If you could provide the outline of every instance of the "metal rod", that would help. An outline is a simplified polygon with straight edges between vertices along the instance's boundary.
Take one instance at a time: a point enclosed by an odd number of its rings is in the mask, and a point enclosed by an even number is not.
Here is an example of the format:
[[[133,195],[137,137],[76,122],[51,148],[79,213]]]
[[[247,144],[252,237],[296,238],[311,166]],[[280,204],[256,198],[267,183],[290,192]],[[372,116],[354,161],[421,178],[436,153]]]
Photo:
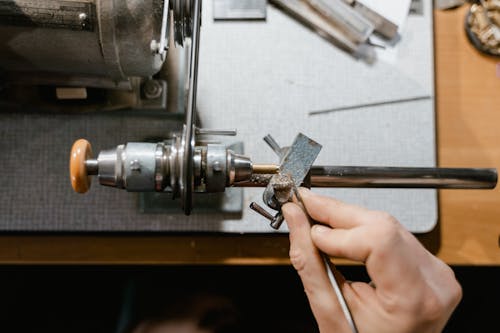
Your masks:
[[[347,106],[342,106],[340,107],[323,110],[310,111],[308,115],[316,115],[334,112],[352,110],[364,108],[369,108],[378,106],[395,104],[411,102],[416,101],[429,100],[433,97],[426,95],[424,96],[420,96],[407,98],[388,100],[379,101],[371,103],[351,105]]]
[[[274,220],[274,216],[273,216],[262,207],[256,203],[254,202],[252,202],[249,207],[249,208],[253,210],[265,218],[272,222]]]
[[[282,151],[280,146],[279,145],[270,134],[267,134],[263,139],[275,153],[279,156],[281,156]]]
[[[316,166],[311,169],[311,185],[314,187],[353,187],[376,188],[429,188],[452,189],[492,189],[496,187],[497,181],[497,169],[446,168],[416,168],[394,167],[346,167],[324,166]]]
[[[98,175],[99,167],[98,160],[96,159],[88,159],[84,162],[87,173],[87,175]]]
[[[190,48],[190,55],[187,103],[185,111],[185,131],[183,139],[183,148],[181,177],[181,197],[183,209],[186,215],[190,214],[192,207],[192,196],[194,184],[193,173],[193,160],[195,141],[196,106],[197,96],[197,84],[199,56],[200,31],[201,21],[201,0],[193,0],[193,25]]]
[[[444,189],[492,189],[496,187],[497,181],[497,169],[446,168],[424,168],[390,167],[366,167],[344,166],[313,166],[311,170],[311,177],[310,183],[312,187],[347,188],[421,188]],[[266,187],[272,175],[261,175],[254,175],[251,180],[235,184],[235,186],[242,187]]]
[[[254,164],[252,167],[254,175],[255,174],[274,174],[278,173],[279,169],[279,165],[271,164]]]
[[[204,135],[223,136],[236,136],[238,132],[234,129],[223,130],[219,129],[210,129],[200,128],[196,128],[196,134],[199,135]]]

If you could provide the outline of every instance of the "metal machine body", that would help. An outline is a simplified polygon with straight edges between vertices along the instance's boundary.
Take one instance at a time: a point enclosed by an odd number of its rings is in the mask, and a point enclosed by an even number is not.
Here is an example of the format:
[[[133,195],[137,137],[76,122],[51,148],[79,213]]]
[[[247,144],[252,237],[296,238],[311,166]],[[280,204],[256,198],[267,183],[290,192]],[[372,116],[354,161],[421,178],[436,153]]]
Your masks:
[[[42,0],[38,1],[24,0],[0,0],[0,78],[0,102],[24,108],[33,106],[43,110],[100,111],[127,109],[164,111],[167,106],[168,77],[167,58],[169,46],[174,44],[183,46],[192,33],[193,0]],[[77,101],[70,104],[66,100]]]
[[[0,67],[10,81],[41,84],[45,83],[75,86],[113,87],[117,88],[126,87],[130,77],[150,77],[160,70],[166,57],[168,43],[167,28],[169,22],[168,1],[158,0],[129,0],[119,1],[97,0],[86,1],[72,0],[42,0],[38,1],[18,0],[1,0],[0,5]]]
[[[146,192],[150,191],[165,192],[172,192],[176,198],[180,193],[181,180],[182,150],[180,137],[175,137],[173,144],[161,143],[128,143],[124,145],[120,145],[114,149],[101,151],[96,159],[87,159],[85,163],[88,175],[97,175],[100,184],[127,190],[131,192]],[[193,161],[194,191],[211,193],[224,192],[225,188],[236,184],[241,181],[249,179],[252,174],[252,163],[249,158],[235,153],[223,145],[215,144],[209,144],[205,146],[195,147]]]

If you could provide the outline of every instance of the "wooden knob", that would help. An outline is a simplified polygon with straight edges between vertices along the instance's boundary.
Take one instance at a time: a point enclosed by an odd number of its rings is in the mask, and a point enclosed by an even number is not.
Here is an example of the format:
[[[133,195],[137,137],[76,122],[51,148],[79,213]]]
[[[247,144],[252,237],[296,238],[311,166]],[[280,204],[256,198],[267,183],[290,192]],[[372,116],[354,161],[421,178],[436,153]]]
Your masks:
[[[85,161],[91,158],[92,154],[91,145],[87,140],[83,139],[78,139],[73,145],[71,150],[70,161],[70,174],[71,184],[74,191],[78,193],[84,193],[88,191],[90,187],[91,181],[90,177],[88,175],[86,166]]]

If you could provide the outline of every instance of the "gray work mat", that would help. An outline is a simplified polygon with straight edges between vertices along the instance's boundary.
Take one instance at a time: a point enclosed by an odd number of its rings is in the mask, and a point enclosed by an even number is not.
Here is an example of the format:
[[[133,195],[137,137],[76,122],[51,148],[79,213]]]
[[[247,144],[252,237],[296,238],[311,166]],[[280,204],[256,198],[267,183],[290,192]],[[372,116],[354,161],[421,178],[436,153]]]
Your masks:
[[[273,7],[269,8],[267,22],[213,22],[210,1],[204,1],[198,98],[199,119],[205,128],[238,128],[237,140],[244,141],[245,151],[256,162],[277,162],[276,156],[263,144],[262,137],[270,132],[280,144],[290,144],[299,130],[324,145],[317,164],[391,166],[435,166],[435,140],[431,1],[425,1],[425,15],[411,17],[404,32],[397,60],[392,63],[382,61],[369,65],[354,60]],[[144,231],[273,232],[262,218],[246,208],[251,201],[260,201],[262,189],[245,189],[242,214],[196,213],[189,217],[176,213],[141,213],[139,209],[139,195],[94,185],[86,196],[72,193],[68,175],[69,150],[74,139],[84,137],[93,143],[94,152],[129,141],[151,140],[180,127],[179,123],[143,116],[131,116],[21,114],[2,112],[0,116],[0,152],[2,159],[2,176],[0,180],[0,230],[11,231]],[[437,221],[437,200],[435,190],[322,189],[318,191],[350,202],[388,211],[395,216],[412,232],[423,232],[432,229]],[[312,116],[307,112],[354,104],[429,95],[426,100]]]

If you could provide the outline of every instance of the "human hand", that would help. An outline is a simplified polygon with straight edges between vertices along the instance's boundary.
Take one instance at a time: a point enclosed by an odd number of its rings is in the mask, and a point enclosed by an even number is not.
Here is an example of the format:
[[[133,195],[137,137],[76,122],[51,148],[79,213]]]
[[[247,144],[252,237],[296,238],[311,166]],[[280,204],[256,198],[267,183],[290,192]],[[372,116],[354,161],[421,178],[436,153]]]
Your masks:
[[[427,251],[395,218],[384,212],[374,211],[351,205],[326,197],[315,194],[305,189],[300,189],[300,194],[307,210],[312,218],[323,225],[316,225],[311,228],[304,211],[296,203],[288,203],[282,207],[290,232],[290,260],[300,276],[312,310],[321,332],[351,332],[326,273],[326,269],[320,255],[319,250],[333,257],[339,257],[365,263],[368,273],[376,287],[364,282],[348,282],[339,274],[341,288],[357,327],[360,333],[391,333],[420,333],[441,332],[453,311],[461,299],[462,292],[451,268]]]

